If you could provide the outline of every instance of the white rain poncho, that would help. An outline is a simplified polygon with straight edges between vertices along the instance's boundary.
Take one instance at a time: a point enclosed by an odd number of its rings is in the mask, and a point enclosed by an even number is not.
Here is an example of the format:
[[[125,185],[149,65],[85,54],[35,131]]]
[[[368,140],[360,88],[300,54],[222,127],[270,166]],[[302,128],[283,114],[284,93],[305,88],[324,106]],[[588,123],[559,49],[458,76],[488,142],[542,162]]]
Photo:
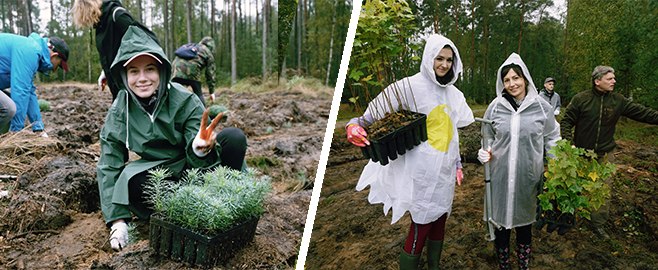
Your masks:
[[[462,93],[453,85],[462,70],[462,63],[455,45],[447,38],[437,35],[432,35],[427,40],[422,59],[420,72],[410,77],[405,78],[384,89],[393,98],[396,87],[401,95],[400,99],[390,98],[394,110],[405,109],[426,114],[428,139],[385,166],[371,161],[366,165],[356,186],[356,190],[363,190],[366,186],[370,185],[369,203],[383,203],[384,215],[393,209],[392,224],[398,221],[406,211],[410,211],[413,222],[420,224],[425,224],[435,221],[444,214],[450,212],[454,195],[456,164],[459,158],[458,127],[465,127],[474,121],[474,117]],[[454,52],[452,69],[455,77],[445,85],[438,83],[433,69],[434,59],[445,45],[449,45]],[[384,111],[390,110],[388,106],[384,106],[384,96],[382,92],[369,104],[366,114],[370,114],[376,119],[382,119]],[[400,104],[400,100],[406,100],[409,104]]]
[[[548,151],[560,139],[559,126],[556,121],[551,105],[544,99],[539,96],[528,70],[518,54],[512,53],[499,69],[497,75],[496,91],[497,96],[488,107],[483,118],[494,121],[494,125],[485,125],[491,135],[487,143],[492,148],[490,161],[493,217],[494,221],[508,229],[528,225],[536,221],[538,186],[544,169],[543,158],[544,151]],[[510,64],[515,64],[519,65],[528,81],[526,97],[516,112],[510,103],[502,95],[504,87],[501,77],[501,69]]]

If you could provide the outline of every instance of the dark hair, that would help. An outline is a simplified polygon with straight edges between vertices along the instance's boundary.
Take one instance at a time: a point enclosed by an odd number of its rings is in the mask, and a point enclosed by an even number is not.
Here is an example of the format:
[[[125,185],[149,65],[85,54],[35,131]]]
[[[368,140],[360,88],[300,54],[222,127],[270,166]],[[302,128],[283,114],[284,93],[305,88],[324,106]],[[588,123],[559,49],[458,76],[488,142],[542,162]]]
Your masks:
[[[524,79],[526,86],[525,85],[526,95],[529,82],[527,78],[525,76],[520,66],[516,64],[508,64],[501,69],[501,72],[500,77],[504,85],[504,78],[510,70],[513,70]]]
[[[442,77],[440,77],[435,73],[436,80],[441,84],[444,85],[448,84],[454,77],[454,73],[452,65],[451,67],[447,73]],[[454,67],[455,55],[454,51],[450,45],[446,45],[442,48],[449,48],[451,51],[453,55],[453,65]]]

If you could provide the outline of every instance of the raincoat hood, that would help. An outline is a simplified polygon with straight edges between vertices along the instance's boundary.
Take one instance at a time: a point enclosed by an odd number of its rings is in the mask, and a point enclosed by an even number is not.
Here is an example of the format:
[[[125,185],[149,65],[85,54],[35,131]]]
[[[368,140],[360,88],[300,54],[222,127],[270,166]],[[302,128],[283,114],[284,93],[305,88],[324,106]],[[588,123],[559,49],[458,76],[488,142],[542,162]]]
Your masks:
[[[462,62],[457,49],[453,42],[444,36],[433,34],[426,39],[426,42],[421,63],[420,73],[427,79],[440,86],[453,85],[457,80],[463,68]],[[434,64],[434,60],[439,53],[446,45],[450,46],[454,54],[453,57],[453,66],[452,64],[453,78],[445,85],[441,84],[436,80],[436,76],[433,68]]]
[[[201,40],[199,44],[205,45],[210,50],[211,54],[215,54],[215,43],[213,38],[209,36],[206,36]]]
[[[121,85],[120,89],[125,90],[134,98],[137,98],[131,90],[129,90],[126,79],[126,68],[123,66],[125,62],[134,56],[141,53],[149,53],[159,58],[162,63],[159,68],[160,76],[160,85],[154,94],[158,94],[157,99],[161,100],[165,94],[171,73],[171,64],[161,47],[143,30],[136,26],[130,26],[123,37],[116,57],[111,65],[111,71],[114,78],[120,78],[123,80],[117,83],[117,84]]]
[[[502,68],[510,64],[515,64],[520,66],[522,70],[523,74],[528,81],[526,85],[527,90],[526,91],[526,99],[530,98],[534,99],[538,96],[538,92],[531,77],[528,69],[523,61],[519,55],[513,52],[507,59],[499,68],[497,73],[496,86],[496,93],[498,97],[502,97],[502,93],[505,88],[501,77]]]

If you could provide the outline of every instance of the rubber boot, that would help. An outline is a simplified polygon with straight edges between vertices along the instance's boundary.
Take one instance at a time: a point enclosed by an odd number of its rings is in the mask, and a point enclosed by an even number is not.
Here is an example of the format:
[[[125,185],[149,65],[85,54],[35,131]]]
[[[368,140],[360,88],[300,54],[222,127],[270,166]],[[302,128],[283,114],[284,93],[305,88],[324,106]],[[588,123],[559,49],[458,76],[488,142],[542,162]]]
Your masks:
[[[494,247],[496,251],[497,257],[499,264],[501,270],[505,270],[510,269],[510,265],[509,254],[510,250],[509,249],[509,245],[503,247],[499,247],[495,245],[494,246]]]
[[[399,269],[402,270],[417,270],[420,257],[421,254],[413,255],[409,254],[404,251],[404,249],[401,249],[399,261]]]
[[[427,250],[427,256],[428,270],[439,270],[439,264],[442,251],[443,244],[443,240],[435,241],[429,239],[428,238],[426,242]]]
[[[531,244],[521,244],[517,243],[517,252],[519,261],[518,262],[519,269],[523,270],[527,270],[529,269],[529,265],[531,249]]]

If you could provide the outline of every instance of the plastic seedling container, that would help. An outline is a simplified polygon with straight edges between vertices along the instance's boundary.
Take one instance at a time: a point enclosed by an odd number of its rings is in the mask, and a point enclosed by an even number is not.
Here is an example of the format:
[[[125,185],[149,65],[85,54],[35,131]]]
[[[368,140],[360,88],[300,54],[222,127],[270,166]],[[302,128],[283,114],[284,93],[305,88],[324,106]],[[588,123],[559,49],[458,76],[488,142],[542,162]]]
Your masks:
[[[223,263],[230,258],[232,254],[244,247],[253,240],[258,222],[260,216],[253,216],[247,220],[221,233],[213,235],[206,235],[192,231],[162,219],[156,215],[152,215],[150,220],[149,243],[151,250],[158,255],[178,261],[183,261],[194,266],[209,267]]]
[[[377,139],[370,139],[370,145],[361,148],[364,157],[371,159],[374,162],[380,162],[381,165],[387,165],[390,160],[395,160],[399,156],[404,155],[407,151],[412,149],[427,139],[426,114],[417,114],[419,117],[412,121],[407,125],[391,132]]]

